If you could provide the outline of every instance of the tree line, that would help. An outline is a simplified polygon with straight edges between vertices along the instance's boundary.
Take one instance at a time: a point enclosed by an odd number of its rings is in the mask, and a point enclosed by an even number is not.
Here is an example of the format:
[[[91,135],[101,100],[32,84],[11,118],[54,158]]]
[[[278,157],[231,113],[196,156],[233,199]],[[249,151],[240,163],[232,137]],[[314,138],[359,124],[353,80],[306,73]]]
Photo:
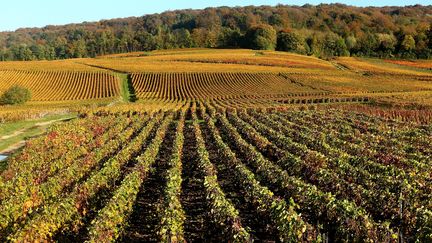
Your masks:
[[[10,32],[0,32],[0,60],[46,60],[89,57],[116,53],[176,48],[204,47],[211,48],[249,48],[263,50],[276,50],[294,52],[326,58],[337,56],[358,56],[388,58],[421,58],[426,59],[432,57],[432,6],[380,7],[356,7],[339,4],[323,4],[315,6],[311,5],[295,6],[281,5],[271,6],[222,7],[199,10],[180,10],[129,18],[107,20],[59,26],[47,26],[43,28],[25,28]]]

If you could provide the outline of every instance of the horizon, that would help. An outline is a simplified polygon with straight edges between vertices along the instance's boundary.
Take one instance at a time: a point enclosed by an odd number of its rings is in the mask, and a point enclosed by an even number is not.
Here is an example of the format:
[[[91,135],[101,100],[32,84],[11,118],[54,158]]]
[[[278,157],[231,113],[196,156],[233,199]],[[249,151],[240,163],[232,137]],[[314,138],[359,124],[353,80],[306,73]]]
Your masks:
[[[72,24],[78,24],[86,22],[95,22],[99,21],[119,18],[138,17],[150,14],[157,14],[169,11],[188,9],[202,9],[210,7],[217,7],[226,6],[230,7],[255,6],[267,5],[272,6],[279,4],[294,6],[302,6],[306,4],[316,5],[323,4],[333,4],[338,3],[358,7],[384,7],[389,6],[396,7],[400,7],[424,4],[413,1],[404,1],[398,0],[394,1],[386,0],[379,1],[372,4],[362,4],[366,1],[354,1],[350,0],[346,1],[303,1],[299,0],[291,1],[263,1],[259,0],[244,2],[246,1],[233,1],[221,0],[208,4],[194,0],[183,1],[179,1],[172,3],[162,3],[158,5],[146,2],[140,2],[137,0],[125,0],[121,2],[120,7],[115,4],[106,4],[112,2],[98,0],[90,2],[79,0],[75,1],[73,6],[68,5],[68,3],[56,3],[52,0],[46,0],[41,2],[19,1],[5,3],[3,7],[5,9],[4,14],[0,15],[0,32],[13,32],[19,29],[32,28],[42,28],[48,26],[58,26]],[[69,15],[64,14],[63,9],[69,9]],[[15,14],[21,10],[24,14]],[[45,7],[50,4],[50,8]],[[87,6],[84,8],[80,7]]]

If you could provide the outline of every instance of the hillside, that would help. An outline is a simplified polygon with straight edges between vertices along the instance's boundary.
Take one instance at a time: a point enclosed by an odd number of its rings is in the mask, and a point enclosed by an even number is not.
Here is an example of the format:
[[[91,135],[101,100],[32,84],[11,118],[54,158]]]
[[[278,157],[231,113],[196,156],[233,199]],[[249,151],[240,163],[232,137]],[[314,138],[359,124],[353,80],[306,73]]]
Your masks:
[[[306,105],[373,102],[392,107],[419,108],[430,108],[432,99],[432,72],[428,67],[432,62],[428,61],[412,61],[407,64],[379,59],[344,57],[326,61],[315,57],[276,51],[259,51],[243,49],[176,49],[129,53],[101,56],[97,58],[87,58],[49,61],[3,62],[0,68],[0,96],[9,86],[18,85],[28,88],[32,94],[32,100],[24,106],[3,106],[0,112],[0,121],[6,121],[34,117],[54,111],[77,110],[87,107],[102,106],[130,101],[136,102],[126,104],[127,109],[152,111],[162,109],[171,109],[188,100],[215,100],[238,108],[259,107],[286,107]],[[110,106],[107,110],[117,109]]]
[[[274,49],[290,51],[322,57],[342,56],[349,55],[355,56],[413,58],[430,58],[432,48],[432,6],[380,7],[357,7],[338,4],[321,4],[319,5],[289,6],[285,5],[271,6],[223,7],[198,10],[179,10],[130,18],[106,20],[59,26],[47,26],[43,28],[25,28],[14,31],[0,33],[0,60],[22,60],[80,58],[116,53],[192,47]],[[264,33],[266,39],[265,43],[260,42],[258,36]]]
[[[98,57],[48,61],[7,61],[0,64],[0,95],[11,85],[25,86],[33,94],[32,100],[22,105],[2,105],[0,111],[0,154],[5,155],[0,162],[0,241],[37,242],[363,242],[431,242],[432,208],[432,146],[432,73],[430,60],[406,61],[357,57],[337,57],[326,60],[312,56],[269,50],[192,48],[148,51],[103,55]]]
[[[189,242],[276,243],[383,242],[387,243],[432,242],[432,6],[376,7],[358,7],[339,4],[306,5],[300,6],[281,5],[269,6],[218,7],[169,11],[137,17],[36,28],[24,28],[9,32],[0,32],[0,242],[161,242],[184,243]],[[188,1],[140,2],[133,0],[113,3],[101,0],[48,3],[28,1],[2,2],[0,30],[31,23],[64,23],[65,19],[136,14],[143,7],[148,12],[163,9],[209,6],[207,2]],[[382,6],[384,1],[370,3]]]
[[[46,135],[37,137],[28,142],[21,152],[8,159],[8,165],[0,175],[0,240],[5,241],[130,242],[167,241],[174,239],[190,242],[210,240],[248,242],[252,241],[309,242],[351,241],[394,242],[398,240],[430,242],[431,193],[430,140],[432,133],[431,126],[385,118],[381,115],[367,115],[352,108],[348,110],[336,109],[311,110],[242,108],[243,100],[235,100],[231,103],[199,100],[179,102],[177,107],[168,111],[144,112],[141,108],[133,112],[133,106],[106,108],[105,112],[86,112],[78,119],[51,127]]]
[[[432,71],[427,68],[431,61],[412,62],[408,66],[403,63],[395,63],[387,60],[345,57],[326,61],[313,57],[283,52],[270,51],[205,49],[178,49],[161,51],[130,53],[102,56],[95,59],[87,58],[56,61],[4,62],[0,69],[0,92],[13,85],[21,85],[30,89],[34,95],[33,101],[45,101],[80,100],[115,97],[120,95],[121,85],[118,75],[126,75],[132,87],[139,97],[145,100],[150,98],[187,99],[254,96],[258,97],[312,95],[325,93],[329,95],[371,95],[401,92],[431,91]],[[419,67],[412,64],[419,63]]]

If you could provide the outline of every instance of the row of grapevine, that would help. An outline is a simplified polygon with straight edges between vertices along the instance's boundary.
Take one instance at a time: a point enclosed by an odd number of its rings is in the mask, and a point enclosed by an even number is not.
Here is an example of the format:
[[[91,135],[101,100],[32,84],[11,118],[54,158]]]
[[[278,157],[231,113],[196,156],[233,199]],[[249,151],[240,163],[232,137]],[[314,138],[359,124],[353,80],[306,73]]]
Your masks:
[[[296,143],[285,136],[284,133],[278,132],[256,121],[251,117],[245,114],[240,114],[241,117],[254,126],[253,127],[242,121],[235,115],[230,114],[229,118],[242,134],[264,154],[268,157],[274,157],[273,161],[287,171],[290,175],[299,177],[306,181],[315,185],[321,190],[333,193],[337,198],[342,199],[351,200],[368,211],[375,219],[380,220],[383,218],[390,219],[398,216],[398,195],[382,189],[377,185],[372,189],[365,187],[374,183],[366,185],[356,182],[354,175],[359,174],[346,164],[342,158],[337,161],[307,147]],[[269,142],[266,137],[261,137],[263,134],[273,141],[275,145]],[[292,150],[293,154],[287,152]],[[381,205],[378,210],[377,205]],[[261,140],[265,142],[257,142]],[[257,130],[261,133],[260,135]]]
[[[263,105],[264,109],[251,109],[247,100],[235,103],[215,99],[206,101],[191,100],[178,103],[175,111],[142,112],[139,106],[125,107],[112,110],[88,110],[78,119],[52,126],[45,135],[30,140],[21,152],[10,158],[8,168],[0,175],[0,241],[76,241],[103,242],[124,241],[130,239],[156,239],[161,241],[180,242],[198,239],[237,242],[264,241],[296,242],[359,241],[363,242],[430,241],[430,228],[432,216],[432,196],[430,158],[432,150],[428,142],[432,135],[431,126],[407,123],[338,110],[290,111],[276,108],[265,108],[266,103],[257,99],[250,102],[257,106]]]
[[[184,144],[184,134],[183,136],[186,109],[184,108],[179,111],[178,125],[177,125],[173,151],[170,161],[170,168],[167,173],[167,181],[164,193],[165,197],[163,207],[164,207],[161,218],[159,233],[161,240],[165,242],[180,242],[184,241],[184,231],[183,226],[185,218],[185,214],[180,201],[182,178],[181,170],[182,172],[182,152]]]
[[[238,98],[245,97],[250,98],[265,97],[269,98],[302,93],[302,95],[318,93],[316,91],[305,88],[292,83],[285,78],[276,74],[266,73],[135,73],[131,75],[133,85],[138,97],[146,99],[151,98],[163,98],[169,100],[175,100],[209,98]]]
[[[32,94],[32,100],[37,101],[49,101],[72,100],[76,100],[97,99],[114,97],[119,95],[119,81],[117,77],[106,72],[68,72],[56,71],[52,72],[38,71],[0,71],[0,94],[13,85],[19,85],[28,88]]]
[[[104,188],[108,189],[114,186],[113,182],[121,177],[122,173],[122,169],[128,161],[132,159],[141,149],[145,140],[149,137],[152,130],[162,118],[163,114],[159,113],[144,129],[114,156],[105,161],[100,169],[90,173],[85,181],[74,189],[67,197],[59,198],[44,206],[41,212],[33,217],[22,226],[9,236],[9,240],[28,241],[41,240],[46,239],[56,232],[69,224],[79,224],[88,209],[87,202]],[[164,120],[169,120],[172,118],[168,117]]]
[[[213,120],[207,114],[203,114],[207,125],[212,134],[212,138],[215,142],[219,149],[236,176],[238,183],[244,188],[245,196],[251,200],[261,212],[266,212],[279,232],[279,240],[286,241],[313,240],[315,234],[314,230],[311,226],[304,222],[302,218],[293,209],[297,206],[292,199],[288,205],[285,201],[278,198],[266,187],[262,186],[251,171],[240,161],[236,158],[236,154],[231,151],[231,150],[223,140]]]
[[[313,123],[320,123],[318,119],[309,120],[308,115],[304,114],[299,119],[296,115],[290,116],[286,116],[286,119],[293,120],[297,131],[305,131],[310,128],[315,129],[320,128],[324,134],[329,134],[327,141],[329,145],[338,147],[352,155],[351,164],[357,168],[364,168],[367,172],[362,177],[360,173],[351,171],[349,179],[356,175],[356,182],[370,188],[377,196],[371,195],[371,201],[369,206],[371,210],[379,213],[383,217],[390,219],[396,224],[400,223],[406,234],[411,234],[414,229],[416,219],[416,212],[419,205],[428,206],[426,202],[431,199],[431,187],[428,182],[431,178],[430,161],[430,152],[420,153],[422,147],[415,148],[416,139],[412,138],[407,142],[403,142],[403,136],[398,139],[391,139],[390,136],[396,136],[403,128],[396,130],[392,129],[386,131],[383,126],[379,127],[372,125],[369,128],[373,130],[382,131],[373,135],[365,131],[361,132],[352,130],[352,126],[344,126],[342,122],[336,120],[333,116],[337,117],[336,113],[327,121],[318,125]],[[345,143],[348,139],[352,143]],[[401,204],[405,204],[401,210]],[[419,136],[419,140],[423,136]],[[409,149],[405,148],[409,145]],[[364,183],[369,180],[367,184]]]
[[[321,219],[329,227],[336,227],[336,234],[343,239],[358,238],[375,240],[382,239],[380,240],[391,239],[393,234],[385,224],[379,224],[373,221],[364,209],[358,207],[350,201],[344,200],[337,200],[334,195],[325,193],[297,178],[289,176],[283,169],[269,161],[251,145],[244,140],[237,131],[235,127],[231,125],[225,116],[219,114],[217,118],[222,129],[243,156],[246,156],[250,165],[256,169],[258,173],[269,182],[273,182],[275,186],[289,195],[300,205],[300,207],[310,214],[316,211],[324,213],[317,219]]]
[[[128,215],[132,212],[132,207],[139,191],[139,189],[152,165],[155,161],[161,145],[166,134],[169,125],[172,121],[172,114],[166,119],[164,120],[158,129],[154,138],[151,143],[140,156],[136,157],[137,162],[132,170],[121,183],[119,187],[114,193],[114,195],[104,208],[99,211],[97,217],[92,222],[89,230],[90,242],[111,242],[117,239],[121,234],[123,229],[127,222]]]
[[[230,241],[237,242],[242,242],[250,240],[250,235],[247,231],[241,224],[239,213],[231,203],[227,199],[218,182],[216,169],[209,159],[209,155],[198,122],[196,111],[193,108],[192,113],[192,118],[194,122],[194,129],[198,150],[200,168],[203,170],[205,176],[204,180],[204,184],[212,213],[212,217],[215,223],[216,224],[221,226],[225,225],[225,234]]]
[[[1,210],[0,217],[3,228],[7,225],[16,222],[24,221],[27,214],[36,208],[57,198],[65,188],[84,177],[98,165],[104,158],[113,154],[120,146],[128,141],[131,137],[140,127],[140,123],[136,119],[131,128],[125,129],[129,122],[120,123],[111,130],[101,136],[101,140],[94,140],[102,142],[100,147],[95,147],[93,151],[71,150],[65,152],[65,155],[49,163],[51,175],[47,176],[47,172],[35,171],[31,176],[27,173],[19,174],[11,180],[6,182],[4,186],[5,191],[2,194],[3,200],[0,206]],[[34,183],[27,183],[30,179]],[[36,157],[37,153],[32,155]],[[121,132],[121,136],[117,135]],[[115,140],[113,136],[117,136]],[[43,174],[44,178],[40,178]]]
[[[356,138],[351,139],[367,139],[368,142],[372,136],[378,136],[385,133],[388,138],[383,139],[377,144],[380,149],[378,150],[386,149],[392,153],[405,153],[400,155],[422,160],[422,162],[426,162],[422,155],[430,153],[432,149],[429,145],[430,140],[432,137],[432,133],[425,133],[427,129],[426,127],[421,125],[414,127],[403,122],[397,122],[395,121],[390,124],[383,119],[377,118],[373,118],[360,114],[346,113],[348,112],[342,113],[330,110],[328,112],[333,115],[326,119],[324,123],[318,124],[316,126],[325,125],[323,126],[329,127],[328,123],[333,124],[332,130],[336,130],[335,124],[340,124],[343,128],[338,131],[339,138],[344,139],[349,138],[349,134],[355,134]],[[310,116],[304,116],[309,120],[314,119],[316,124],[322,119],[315,119],[323,116],[318,112],[314,117]],[[402,165],[398,163],[397,166],[404,166],[404,168],[409,168],[410,163],[406,163]]]
[[[256,131],[230,113],[229,118],[246,139],[257,147],[265,155],[293,175],[299,176],[322,189],[333,193],[339,198],[351,199],[359,206],[364,207],[377,221],[386,220],[403,235],[412,237],[419,221],[425,216],[418,214],[419,206],[430,208],[429,202],[431,187],[427,182],[430,178],[430,170],[427,165],[430,157],[430,152],[424,151],[416,144],[423,140],[426,131],[417,129],[418,138],[407,137],[403,130],[407,125],[403,123],[393,124],[400,128],[384,130],[388,122],[382,120],[380,126],[376,123],[368,123],[367,116],[350,121],[347,117],[336,111],[322,112],[279,112],[278,116],[271,114],[259,114],[250,110],[254,118],[245,113],[239,113],[242,119],[253,126]],[[361,125],[361,123],[369,124],[368,128],[376,134],[374,137],[368,137],[369,132],[350,131],[343,131]],[[398,160],[390,163],[381,161],[380,153],[397,156]],[[377,138],[392,142],[387,146],[381,142],[374,142]],[[322,158],[317,160],[316,155],[312,156],[311,152],[321,154]],[[293,157],[283,151],[288,151],[300,157]],[[405,164],[402,169],[398,168],[398,161]],[[259,135],[257,131],[267,137],[258,139]],[[395,136],[399,138],[388,140],[389,136]],[[396,134],[405,135],[406,138],[400,137]],[[410,150],[406,150],[406,145],[410,146]],[[348,123],[346,128],[342,123]],[[416,128],[410,125],[411,130]]]
[[[24,178],[28,180],[32,180],[36,183],[41,183],[45,179],[58,171],[74,162],[79,157],[85,155],[94,149],[104,144],[115,135],[115,132],[120,132],[130,124],[131,120],[124,116],[120,116],[115,119],[106,117],[95,117],[87,120],[81,119],[63,124],[53,125],[47,132],[48,136],[36,138],[29,141],[21,154],[14,156],[9,159],[9,169],[3,172],[4,179],[10,183],[14,181],[23,183]],[[4,194],[5,189],[19,188],[20,184],[11,184],[11,186],[2,187],[0,197],[4,198]],[[51,151],[46,154],[45,151]],[[59,161],[63,162],[60,165]]]

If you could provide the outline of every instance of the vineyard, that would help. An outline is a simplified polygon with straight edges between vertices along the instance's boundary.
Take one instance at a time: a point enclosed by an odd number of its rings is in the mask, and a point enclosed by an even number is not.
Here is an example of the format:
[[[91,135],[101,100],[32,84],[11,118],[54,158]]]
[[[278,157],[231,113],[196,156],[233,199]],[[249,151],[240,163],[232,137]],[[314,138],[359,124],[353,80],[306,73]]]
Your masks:
[[[284,76],[268,73],[163,73],[136,73],[132,75],[132,83],[138,97],[144,99],[159,98],[171,100],[202,99],[218,99],[241,98],[266,97],[276,97],[283,95],[319,92],[309,87],[299,85],[288,80]]]
[[[116,76],[103,72],[64,72],[58,71],[54,72],[36,71],[0,71],[0,94],[13,85],[19,85],[27,88],[32,92],[32,101],[53,101],[74,100],[97,99],[113,97],[117,96],[119,93],[119,82]]]
[[[306,71],[311,72],[327,71],[330,72],[338,70],[329,62],[313,57],[282,52],[266,51],[259,52],[251,50],[223,50],[199,49],[179,50],[166,50],[154,51],[147,53],[137,53],[129,55],[111,55],[94,59],[86,59],[80,60],[80,63],[95,67],[102,67],[107,69],[130,73],[145,72],[245,72],[249,73],[278,72]]]
[[[431,164],[432,148],[432,126],[385,119],[371,114],[335,109],[313,111],[242,109],[224,106],[217,102],[184,102],[176,111],[158,112],[114,112],[82,113],[78,119],[51,127],[46,135],[30,140],[23,150],[9,159],[8,168],[0,174],[0,241],[83,241],[94,242],[125,241],[219,241],[246,242],[251,240],[292,242],[297,241],[366,241],[370,242],[431,241],[432,206]]]
[[[180,49],[103,56],[93,59],[89,58],[51,61],[3,62],[0,71],[0,94],[9,87],[17,84],[27,87],[32,93],[33,101],[70,101],[106,99],[117,100],[122,96],[124,101],[128,97],[136,97],[139,102],[168,101],[179,102],[192,99],[214,99],[219,100],[244,99],[246,103],[250,101],[272,105],[285,104],[324,103],[327,102],[311,102],[307,100],[343,100],[349,102],[376,100],[386,100],[396,104],[400,99],[406,104],[405,100],[422,105],[428,105],[432,91],[432,76],[430,70],[422,69],[375,59],[367,59],[343,57],[327,61],[313,57],[283,52],[244,50]]]
[[[0,94],[15,84],[31,90],[32,100],[26,104],[17,106],[2,106],[0,110],[0,125],[5,124],[0,142],[20,142],[23,147],[7,150],[9,158],[0,162],[0,242],[322,242],[432,242],[432,75],[427,68],[394,61],[342,57],[329,60],[280,52],[244,50],[185,49],[117,54],[102,57],[56,61],[6,62],[0,69]],[[54,119],[39,135],[17,140],[47,116],[68,118]],[[26,130],[16,124],[30,124]]]
[[[425,60],[414,61],[398,60],[385,60],[385,62],[391,63],[403,66],[407,66],[411,67],[427,69],[432,70],[432,62],[429,60],[425,61]]]

